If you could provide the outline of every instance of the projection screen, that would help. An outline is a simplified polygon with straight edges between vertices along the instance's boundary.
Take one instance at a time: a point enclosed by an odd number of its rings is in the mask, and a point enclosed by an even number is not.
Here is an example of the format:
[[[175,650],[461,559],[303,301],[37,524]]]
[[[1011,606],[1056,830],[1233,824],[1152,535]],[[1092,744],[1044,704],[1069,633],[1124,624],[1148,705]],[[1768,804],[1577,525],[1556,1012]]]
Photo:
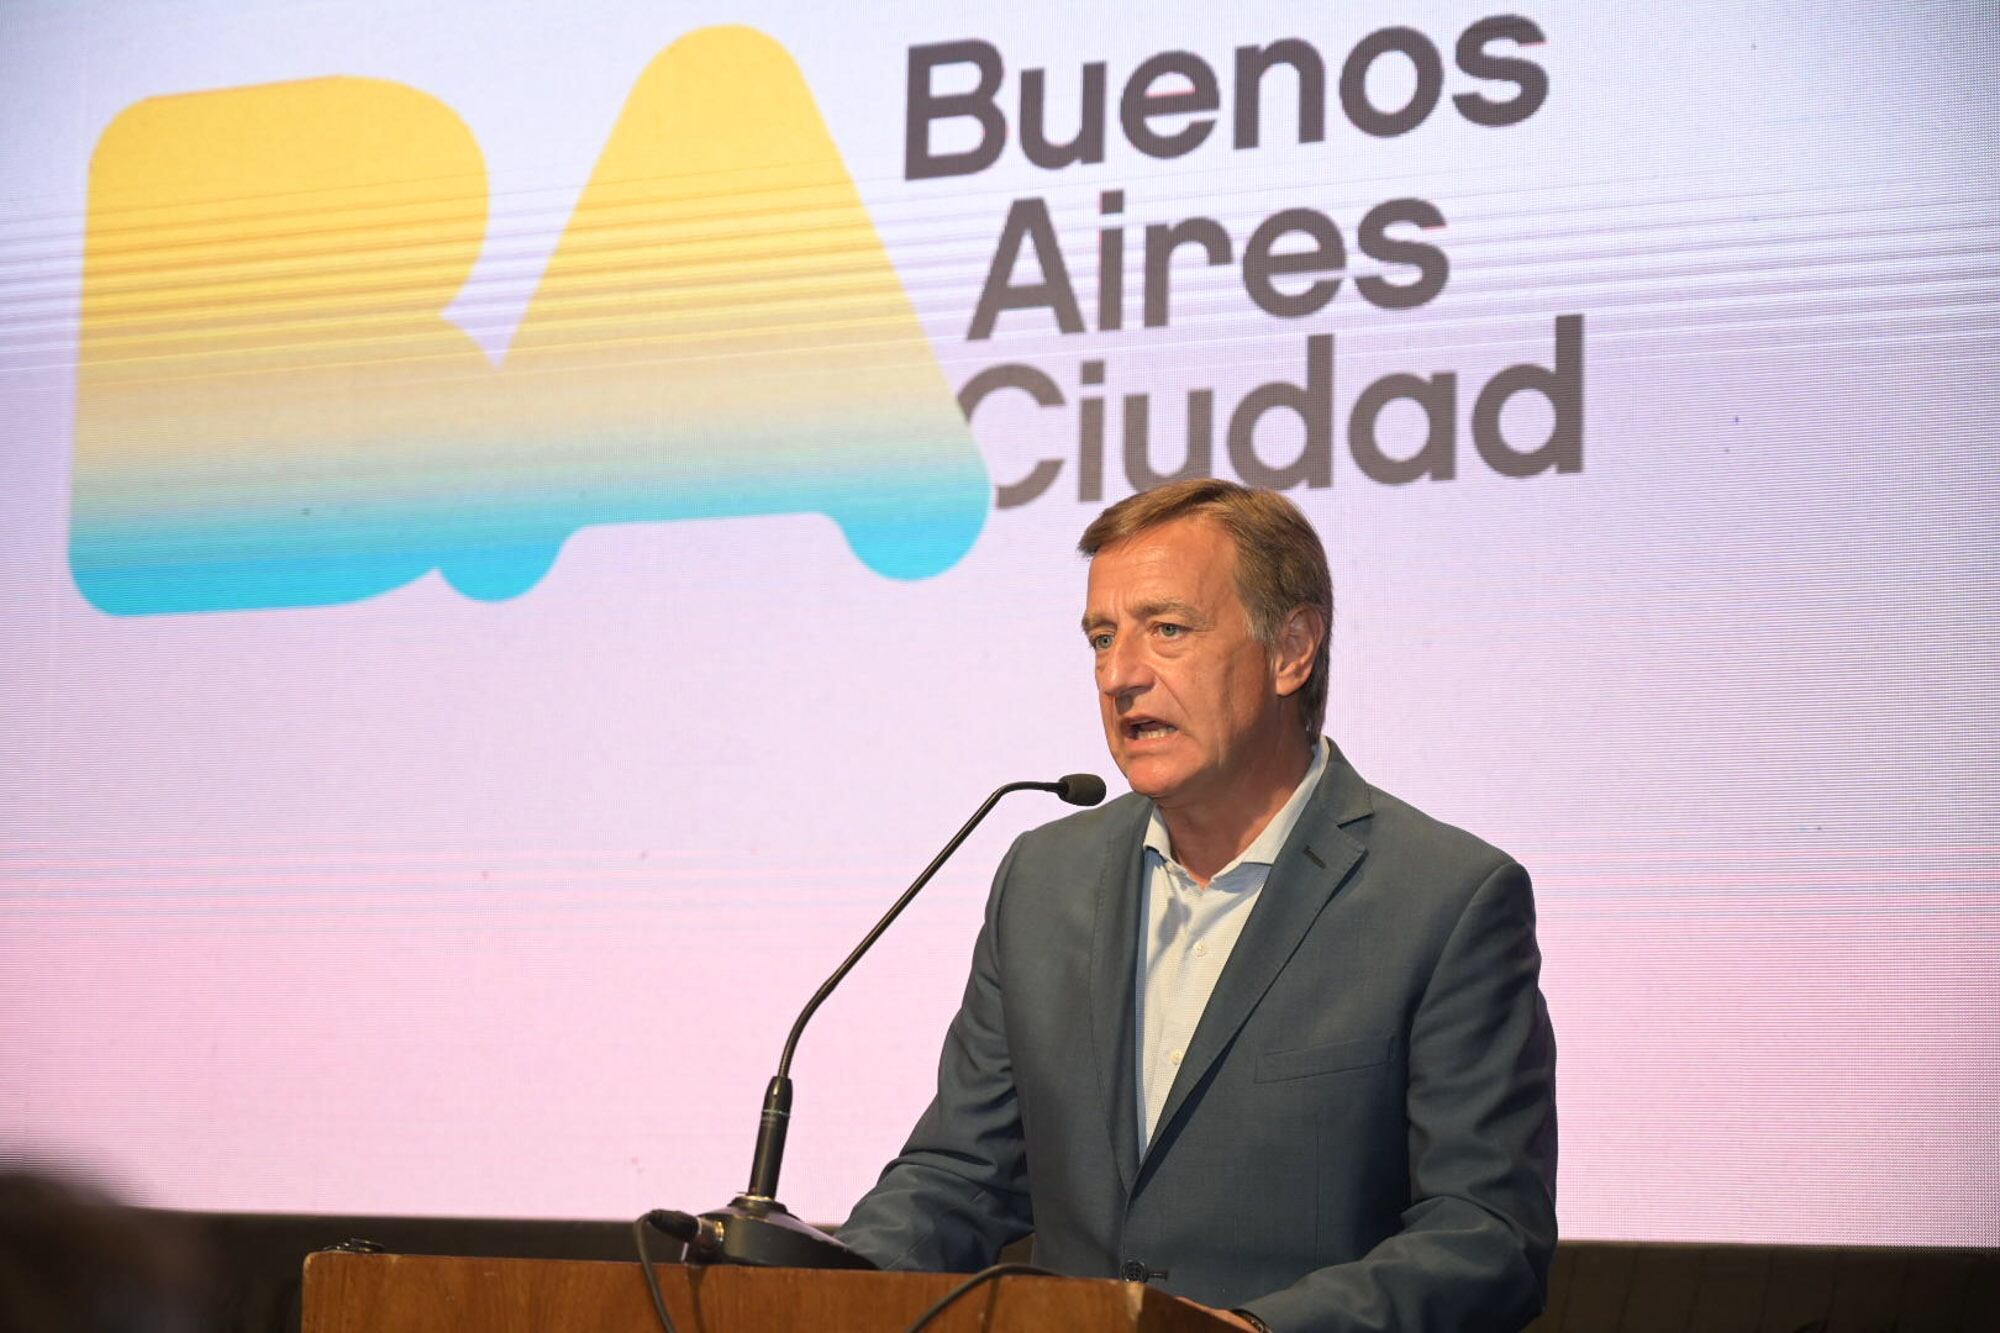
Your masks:
[[[1209,473],[1285,489],[1325,535],[1337,584],[1329,729],[1367,779],[1508,849],[1533,872],[1559,1058],[1564,1235],[1659,1240],[2000,1245],[2000,545],[2000,282],[2000,14],[1989,5],[1055,6],[721,4],[189,3],[10,4],[0,16],[0,814],[0,1155],[81,1163],[148,1204],[199,1209],[582,1217],[720,1205],[744,1183],[759,1094],[797,1007],[980,799],[1002,781],[1111,769],[1097,723],[1075,539],[1103,505],[1164,478]],[[992,870],[1011,838],[1062,807],[1011,797],[828,1005],[804,1038],[784,1195],[795,1212],[836,1221],[893,1152],[926,1099]]]

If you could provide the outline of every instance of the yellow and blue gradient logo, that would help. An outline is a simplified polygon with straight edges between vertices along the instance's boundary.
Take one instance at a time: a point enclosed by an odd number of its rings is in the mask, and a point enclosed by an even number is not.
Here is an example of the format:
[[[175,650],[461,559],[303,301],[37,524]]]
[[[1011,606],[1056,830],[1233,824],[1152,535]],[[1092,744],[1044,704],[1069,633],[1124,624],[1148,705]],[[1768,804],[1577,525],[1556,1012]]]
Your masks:
[[[126,110],[104,131],[91,164],[79,359],[70,565],[79,590],[99,609],[127,615],[339,604],[379,594],[436,571],[468,597],[503,600],[537,584],[570,534],[587,525],[806,512],[828,515],[866,566],[890,578],[925,578],[955,565],[981,532],[991,493],[983,462],[911,305],[797,66],[778,44],[747,28],[693,32],[656,57],[635,85],[500,367],[445,316],[486,240],[488,187],[482,152],[462,120],[440,101],[401,83],[341,77],[149,99]]]

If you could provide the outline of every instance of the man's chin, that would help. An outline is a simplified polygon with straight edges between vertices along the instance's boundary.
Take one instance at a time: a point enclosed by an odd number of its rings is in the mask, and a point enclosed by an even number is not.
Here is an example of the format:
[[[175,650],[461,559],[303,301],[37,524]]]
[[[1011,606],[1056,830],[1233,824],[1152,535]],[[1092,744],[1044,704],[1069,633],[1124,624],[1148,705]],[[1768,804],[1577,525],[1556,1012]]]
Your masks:
[[[1157,756],[1132,757],[1115,753],[1114,758],[1133,792],[1157,801],[1172,794],[1184,779],[1185,775]]]

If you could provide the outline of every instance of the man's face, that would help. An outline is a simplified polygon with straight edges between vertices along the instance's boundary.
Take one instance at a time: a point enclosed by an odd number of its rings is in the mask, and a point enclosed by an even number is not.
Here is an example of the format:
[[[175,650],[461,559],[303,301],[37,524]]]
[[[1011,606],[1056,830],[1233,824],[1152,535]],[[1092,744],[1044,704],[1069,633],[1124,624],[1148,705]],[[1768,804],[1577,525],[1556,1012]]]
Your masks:
[[[1093,650],[1101,713],[1111,754],[1133,788],[1169,810],[1227,805],[1239,779],[1260,769],[1294,724],[1281,704],[1272,654],[1256,640],[1237,588],[1235,543],[1219,525],[1203,516],[1173,520],[1100,550],[1090,565],[1084,629]]]

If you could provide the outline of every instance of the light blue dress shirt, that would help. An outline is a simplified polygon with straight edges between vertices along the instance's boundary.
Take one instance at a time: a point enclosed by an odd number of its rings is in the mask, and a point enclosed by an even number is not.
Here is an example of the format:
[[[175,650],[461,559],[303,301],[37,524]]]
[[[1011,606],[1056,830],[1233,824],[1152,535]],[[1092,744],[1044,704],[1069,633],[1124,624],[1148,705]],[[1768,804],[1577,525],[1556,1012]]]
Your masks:
[[[1172,855],[1170,835],[1157,809],[1152,813],[1144,841],[1147,884],[1145,935],[1139,957],[1140,976],[1135,987],[1138,1075],[1139,1147],[1143,1155],[1198,1022],[1262,890],[1269,873],[1327,765],[1327,742],[1323,737],[1315,744],[1313,761],[1299,786],[1248,847],[1202,887]]]

